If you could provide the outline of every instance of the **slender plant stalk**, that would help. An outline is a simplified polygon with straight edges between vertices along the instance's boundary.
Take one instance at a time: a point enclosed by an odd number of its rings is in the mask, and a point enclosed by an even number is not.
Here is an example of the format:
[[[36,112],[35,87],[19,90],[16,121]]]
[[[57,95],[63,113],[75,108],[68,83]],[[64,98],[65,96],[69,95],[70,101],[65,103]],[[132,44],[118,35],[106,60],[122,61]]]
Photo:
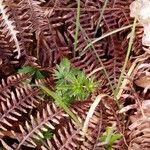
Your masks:
[[[83,52],[97,42],[111,35],[121,31],[132,27],[134,25],[132,24],[127,26],[126,26],[112,31],[105,34],[98,38],[97,38],[89,43],[83,50]]]
[[[35,85],[33,86],[38,86],[39,87],[50,96],[56,101],[58,102],[56,103],[60,103],[59,104],[70,117],[74,120],[77,125],[81,128],[82,126],[80,122],[73,112],[65,105],[61,99],[62,98],[57,96],[59,95],[56,95],[56,93],[50,90],[46,87],[42,85]]]
[[[77,46],[78,37],[80,22],[80,0],[77,0],[77,9],[76,22],[76,28],[74,38],[75,43],[74,41],[74,48],[73,55],[75,58],[75,53]]]
[[[120,106],[116,98],[115,91],[115,90],[110,79],[106,69],[104,65],[97,52],[93,44],[91,44],[90,47],[92,47],[93,50],[99,62],[102,67],[102,69],[108,81],[110,87],[112,91],[113,96],[114,96],[115,101],[118,107],[119,110],[120,108]],[[80,29],[82,33],[83,33],[86,38],[88,43],[86,44],[91,43],[91,41],[90,39],[83,28],[80,26]]]
[[[97,33],[98,29],[103,17],[104,12],[106,9],[106,5],[107,7],[108,0],[105,0],[104,4],[102,9],[100,9],[100,13],[101,11],[100,16],[96,27],[95,34]]]
[[[128,48],[125,60],[124,64],[122,68],[120,76],[118,82],[115,92],[117,96],[118,93],[121,85],[122,84],[123,76],[125,72],[126,67],[128,62],[131,50],[132,50],[132,46],[134,38],[135,30],[137,19],[136,17],[135,17],[132,29],[129,42],[128,47]]]
[[[109,80],[109,76],[105,67],[103,63],[96,50],[93,44],[89,47],[92,47],[93,50],[101,66],[102,66],[102,70],[103,70],[105,75],[106,75],[107,80],[108,78],[108,82],[112,91],[113,92],[114,92],[114,88],[113,88],[110,78]],[[80,26],[80,29],[81,31],[84,35],[86,37],[87,43],[90,43],[92,41],[90,39],[83,28]],[[82,54],[81,53],[81,55],[82,55]]]
[[[93,49],[96,56],[99,62],[103,69],[104,73],[105,74],[111,89],[116,103],[119,109],[120,109],[120,107],[117,97],[117,93],[115,88],[114,90],[114,88],[108,74],[106,69],[96,50],[93,45],[95,43],[103,39],[103,38],[107,38],[106,37],[121,31],[129,28],[132,27],[132,31],[136,31],[135,30],[135,25],[136,21],[134,19],[134,23],[130,25],[117,29],[105,34],[98,38],[93,41],[91,41],[82,27],[80,25],[80,29],[83,33],[87,39],[88,43],[87,45],[82,52],[81,55],[83,55],[83,54],[87,48],[92,47],[92,49]],[[127,63],[129,58],[130,50],[132,46],[133,40],[132,41],[130,40],[132,43],[129,42],[129,46],[126,59],[124,66],[126,68]],[[121,73],[122,73],[122,75],[120,75],[121,77],[118,79],[121,81],[119,81],[121,85],[122,76],[123,77],[123,73],[125,70],[124,68]],[[118,89],[118,84],[117,87]],[[134,36],[134,32],[133,33]]]
[[[122,82],[121,87],[120,85],[120,90],[119,88],[116,96],[116,98],[119,100],[122,94],[123,90],[124,87],[130,82],[129,79],[124,79]],[[138,63],[137,62],[133,62],[132,65],[129,70],[127,74],[127,76],[132,76],[130,75],[134,72],[133,71],[137,65]]]

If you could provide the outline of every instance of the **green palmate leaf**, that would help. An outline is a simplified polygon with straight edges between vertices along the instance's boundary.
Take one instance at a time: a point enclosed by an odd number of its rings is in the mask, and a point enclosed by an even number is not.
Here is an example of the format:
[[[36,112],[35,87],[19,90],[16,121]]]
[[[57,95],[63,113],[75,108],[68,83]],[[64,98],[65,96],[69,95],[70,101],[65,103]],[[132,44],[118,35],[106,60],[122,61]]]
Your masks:
[[[91,93],[95,91],[96,87],[96,83],[92,80],[87,78],[85,74],[77,68],[71,68],[70,65],[70,61],[66,58],[62,60],[60,64],[56,66],[56,68],[54,71],[54,75],[53,75],[56,80],[56,92],[60,94],[63,99],[65,104],[69,103],[68,104],[68,105],[72,102],[76,100],[85,100],[90,94]]]
[[[35,73],[35,69],[29,66],[25,66],[27,67],[24,67],[18,70],[18,73],[20,73],[32,75]]]
[[[30,66],[24,66],[26,67],[22,67],[22,68],[18,70],[18,73],[21,73],[30,75],[35,79],[45,79],[46,75],[41,71],[37,69]]]
[[[60,64],[56,66],[56,69],[54,69],[54,73],[53,75],[55,79],[56,82],[55,91],[52,91],[47,88],[47,87],[40,85],[38,85],[42,90],[54,99],[56,105],[60,107],[61,108],[63,108],[66,113],[81,127],[81,125],[79,121],[72,111],[69,109],[69,105],[73,102],[79,100],[86,100],[86,99],[91,93],[95,91],[96,87],[97,84],[92,80],[86,77],[86,75],[81,71],[77,68],[71,68],[70,61],[66,58],[62,60]]]

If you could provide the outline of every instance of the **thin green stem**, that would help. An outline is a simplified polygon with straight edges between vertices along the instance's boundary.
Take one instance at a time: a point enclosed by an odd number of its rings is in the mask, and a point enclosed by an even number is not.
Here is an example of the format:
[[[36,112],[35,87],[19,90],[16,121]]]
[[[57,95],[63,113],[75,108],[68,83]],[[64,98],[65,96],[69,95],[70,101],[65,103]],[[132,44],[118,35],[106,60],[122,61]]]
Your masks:
[[[62,107],[67,114],[74,120],[77,125],[81,128],[82,126],[80,122],[76,116],[63,102],[61,97],[59,96],[54,92],[50,90],[46,87],[42,85],[32,85],[34,86],[38,86],[40,88],[55,100],[60,106],[61,107]]]
[[[132,46],[134,38],[135,30],[137,19],[136,17],[134,20],[134,22],[132,26],[132,30],[130,36],[130,38],[128,46],[127,54],[126,55],[124,64],[122,68],[120,76],[118,82],[115,92],[116,94],[116,96],[122,83],[124,72],[125,74],[125,71],[129,58],[131,50],[132,50]]]
[[[120,106],[117,98],[117,94],[116,89],[115,90],[110,79],[109,80],[109,76],[105,67],[96,50],[93,45],[94,44],[99,41],[111,35],[121,31],[129,28],[132,27],[132,31],[134,27],[135,29],[135,25],[133,24],[137,21],[133,21],[135,22],[131,25],[130,25],[117,29],[105,34],[98,38],[93,41],[90,40],[82,27],[80,25],[80,29],[84,34],[87,39],[88,39],[88,43],[87,45],[81,53],[82,56],[83,54],[87,48],[92,47],[92,49],[93,49],[96,56],[99,62],[103,69],[104,73],[105,74],[111,89],[116,103],[119,109],[120,109]],[[129,43],[129,47],[128,50],[129,48],[127,55],[124,67],[126,68],[127,62],[129,57],[130,51],[132,45],[133,44]],[[121,79],[123,77],[123,71],[126,69],[123,69],[121,73],[122,73],[122,75],[121,75],[119,83],[122,79]]]
[[[115,91],[111,81],[108,74],[106,69],[104,65],[97,52],[93,44],[91,44],[90,47],[92,47],[93,50],[99,62],[102,67],[102,69],[108,81],[110,87],[112,91],[112,93],[114,97],[116,103],[119,109],[120,109],[120,106],[117,100],[115,95]],[[88,43],[91,43],[91,41],[90,39],[83,28],[80,26],[80,29],[82,33],[83,33],[86,38]]]
[[[93,44],[91,46],[100,64],[101,65],[105,75],[106,75],[106,77],[109,83],[111,89],[114,94],[114,89],[112,85],[111,80],[110,81],[109,76],[105,67],[97,52]],[[80,26],[80,29],[87,39],[89,44],[91,42],[90,38],[89,38],[84,29]]]
[[[104,12],[106,9],[107,4],[108,0],[105,0],[104,4],[102,9],[100,9],[100,13],[101,11],[100,16],[96,27],[95,34],[97,33],[98,29],[103,17]]]
[[[112,31],[101,36],[102,37],[97,38],[89,43],[83,50],[83,52],[97,42],[111,35],[121,31],[132,27],[134,25],[132,24],[127,26],[126,26]]]
[[[74,38],[75,42],[74,43],[74,48],[73,55],[75,58],[76,53],[74,52],[76,52],[78,37],[79,30],[80,22],[80,0],[77,0],[77,9],[76,22],[76,26]]]

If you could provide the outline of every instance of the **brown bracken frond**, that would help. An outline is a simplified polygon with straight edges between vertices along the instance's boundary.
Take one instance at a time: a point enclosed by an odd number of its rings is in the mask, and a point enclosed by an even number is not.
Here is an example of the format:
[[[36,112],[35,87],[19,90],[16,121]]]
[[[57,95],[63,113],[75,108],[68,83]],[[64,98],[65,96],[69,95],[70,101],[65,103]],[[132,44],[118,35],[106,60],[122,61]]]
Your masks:
[[[121,110],[118,110],[118,105],[114,102],[113,93],[106,76],[103,71],[104,66],[114,89],[116,87],[127,52],[131,28],[110,35],[93,44],[93,45],[84,50],[87,45],[92,41],[114,30],[124,27],[133,23],[133,18],[130,17],[130,10],[129,6],[133,0],[108,0],[106,7],[100,20],[99,21],[105,0],[80,0],[79,30],[76,50],[74,49],[76,25],[77,5],[77,1],[73,0],[0,0],[0,97],[0,143],[5,149],[24,150],[32,148],[34,150],[79,150],[103,150],[107,147],[100,144],[100,138],[103,134],[108,126],[116,125],[114,131],[122,135],[122,138],[112,144],[112,148],[116,150],[137,149],[149,149],[149,135],[148,126],[149,122],[150,74],[150,49],[142,45],[143,27],[138,24],[135,31],[135,36],[129,60],[124,75],[121,87],[117,96]],[[95,109],[89,121],[86,134],[82,131],[68,115],[54,103],[53,99],[42,93],[36,85],[41,84],[53,90],[55,89],[55,83],[52,74],[54,67],[65,57],[69,59],[72,67],[76,67],[80,69],[88,75],[94,73],[94,79],[98,81],[98,87],[96,92],[88,97],[87,100],[80,102],[75,102],[68,107],[77,117],[83,126],[89,111],[97,96],[101,94],[106,94],[107,96],[101,100]],[[16,74],[17,70],[25,66],[29,66],[39,71],[43,71],[46,75],[46,79],[40,80],[32,79],[32,75]],[[45,139],[45,133],[52,134]],[[29,82],[34,82],[34,86],[30,85]],[[100,61],[105,65],[101,66]]]
[[[129,139],[130,137],[129,142],[130,140],[129,146],[129,150],[131,150],[138,149],[136,150],[144,149],[148,149],[150,148],[149,144],[150,146],[149,139],[149,120],[150,114],[149,109],[150,107],[149,102],[150,102],[149,100],[145,100],[145,102],[144,100],[141,106],[141,108],[140,110],[138,106],[137,109],[137,111],[132,115],[130,119],[131,119],[131,123],[132,123],[129,127],[130,130],[129,135]]]

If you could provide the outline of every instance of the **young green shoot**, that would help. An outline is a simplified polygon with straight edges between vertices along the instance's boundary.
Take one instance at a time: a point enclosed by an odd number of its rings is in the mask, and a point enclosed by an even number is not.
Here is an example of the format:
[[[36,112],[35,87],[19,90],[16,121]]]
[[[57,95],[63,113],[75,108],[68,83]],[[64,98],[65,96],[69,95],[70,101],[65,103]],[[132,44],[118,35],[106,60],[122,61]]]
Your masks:
[[[59,65],[56,65],[56,69],[54,69],[54,73],[53,75],[56,82],[56,89],[57,93],[61,93],[59,94],[66,99],[66,105],[68,102],[68,104],[76,100],[81,101],[87,99],[87,98],[90,94],[94,92],[97,86],[97,83],[93,81],[95,80],[91,78],[87,78],[87,76],[82,71],[77,68],[72,68],[69,60],[65,58],[64,58]]]
[[[122,137],[122,135],[118,133],[114,132],[114,130],[116,126],[116,124],[113,124],[112,127],[107,127],[105,132],[104,132],[100,138],[100,144],[99,142],[98,146],[103,146],[107,149],[105,150],[113,150],[112,147],[113,145],[116,141],[121,139]]]
[[[76,101],[82,101],[87,99],[90,94],[94,92],[96,90],[97,84],[93,79],[89,78],[87,78],[85,74],[77,68],[72,68],[69,60],[65,58],[64,58],[58,66],[57,64],[55,70],[54,68],[54,73],[53,75],[56,82],[55,89],[55,91],[52,91],[46,87],[42,85],[36,85],[38,86],[46,93],[54,99],[56,105],[64,109],[65,112],[75,121],[77,125],[81,127],[81,124],[78,119],[75,115],[69,108],[70,104],[74,103]]]

